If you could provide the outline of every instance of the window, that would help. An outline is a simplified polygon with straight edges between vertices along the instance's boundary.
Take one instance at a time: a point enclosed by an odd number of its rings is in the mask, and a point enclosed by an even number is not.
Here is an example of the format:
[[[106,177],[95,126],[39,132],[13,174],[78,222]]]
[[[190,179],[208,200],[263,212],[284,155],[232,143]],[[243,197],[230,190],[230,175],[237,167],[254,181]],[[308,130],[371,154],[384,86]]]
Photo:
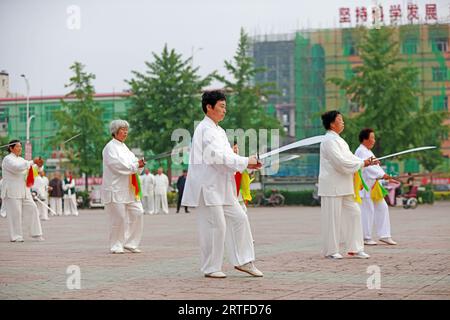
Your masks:
[[[114,107],[113,103],[104,103],[101,107],[103,108],[102,119],[102,120],[106,121],[110,121],[113,119],[114,113]]]
[[[19,111],[20,113],[20,117],[19,115],[20,122],[22,122],[26,123],[26,107],[20,107]],[[30,117],[35,114],[34,106],[30,106],[29,109],[29,115]]]
[[[446,52],[448,49],[448,43],[446,38],[435,38],[431,40],[432,51],[435,52]]]
[[[6,108],[0,108],[0,122],[7,122],[8,120],[8,109]]]
[[[344,43],[344,48],[343,46],[344,52],[344,56],[349,56],[358,55],[357,50],[355,42],[351,41],[348,41]]]
[[[55,120],[54,115],[54,111],[59,110],[60,110],[60,107],[58,106],[47,106],[45,110],[45,120],[48,121],[53,121]]]
[[[448,110],[448,96],[434,96],[432,99],[432,103],[433,111],[441,111]]]
[[[405,40],[402,45],[402,53],[405,54],[416,54],[417,52],[417,50],[418,40],[414,38],[408,38],[410,39],[405,39]]]
[[[447,79],[447,75],[448,71],[447,67],[433,67],[432,70],[432,77],[433,81],[446,81]]]

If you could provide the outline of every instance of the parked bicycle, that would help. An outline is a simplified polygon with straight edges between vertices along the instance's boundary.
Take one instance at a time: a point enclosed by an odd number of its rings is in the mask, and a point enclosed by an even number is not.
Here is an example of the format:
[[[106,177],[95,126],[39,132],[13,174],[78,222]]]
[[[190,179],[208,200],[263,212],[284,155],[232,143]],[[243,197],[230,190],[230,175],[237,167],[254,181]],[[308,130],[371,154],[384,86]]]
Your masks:
[[[254,205],[255,207],[260,206],[283,206],[285,202],[285,198],[282,194],[277,191],[279,190],[272,189],[269,197],[265,197],[264,193],[261,193],[256,196]]]

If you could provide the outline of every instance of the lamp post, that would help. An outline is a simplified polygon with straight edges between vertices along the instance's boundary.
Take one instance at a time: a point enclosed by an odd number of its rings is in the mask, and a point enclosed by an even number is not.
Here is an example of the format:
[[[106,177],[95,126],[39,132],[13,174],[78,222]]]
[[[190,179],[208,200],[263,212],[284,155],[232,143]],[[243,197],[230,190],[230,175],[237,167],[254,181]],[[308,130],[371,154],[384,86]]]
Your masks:
[[[194,48],[196,47],[192,46],[191,53],[191,67],[193,67],[194,59],[194,54],[198,52],[199,51],[203,50],[203,48],[201,47],[197,48],[194,52]]]
[[[29,82],[25,75],[23,74],[20,76],[23,77],[26,83],[27,94],[26,111],[26,136],[25,155],[25,159],[30,160],[32,155],[31,149],[30,138],[30,123],[34,115],[30,118],[29,113],[29,95],[30,89]]]

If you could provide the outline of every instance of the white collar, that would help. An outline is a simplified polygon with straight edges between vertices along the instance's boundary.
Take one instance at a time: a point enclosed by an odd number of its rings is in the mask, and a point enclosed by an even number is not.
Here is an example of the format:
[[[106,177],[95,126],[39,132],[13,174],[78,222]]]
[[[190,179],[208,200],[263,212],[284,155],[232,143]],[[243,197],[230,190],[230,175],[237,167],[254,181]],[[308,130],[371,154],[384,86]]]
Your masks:
[[[214,122],[209,116],[205,115],[204,121],[205,119],[207,123],[208,122],[210,125],[214,125],[214,127],[219,128],[219,125]]]

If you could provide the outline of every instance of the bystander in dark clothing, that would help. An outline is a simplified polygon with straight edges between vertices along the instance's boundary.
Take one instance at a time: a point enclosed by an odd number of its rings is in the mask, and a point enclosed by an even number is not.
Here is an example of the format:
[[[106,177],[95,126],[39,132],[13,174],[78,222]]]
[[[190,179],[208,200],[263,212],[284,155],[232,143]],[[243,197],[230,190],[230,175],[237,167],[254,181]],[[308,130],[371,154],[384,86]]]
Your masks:
[[[176,213],[179,213],[180,208],[183,195],[183,193],[185,185],[187,173],[187,170],[183,170],[183,175],[181,175],[178,179],[177,184],[178,194],[177,209]],[[185,206],[185,212],[189,214],[188,207]]]

